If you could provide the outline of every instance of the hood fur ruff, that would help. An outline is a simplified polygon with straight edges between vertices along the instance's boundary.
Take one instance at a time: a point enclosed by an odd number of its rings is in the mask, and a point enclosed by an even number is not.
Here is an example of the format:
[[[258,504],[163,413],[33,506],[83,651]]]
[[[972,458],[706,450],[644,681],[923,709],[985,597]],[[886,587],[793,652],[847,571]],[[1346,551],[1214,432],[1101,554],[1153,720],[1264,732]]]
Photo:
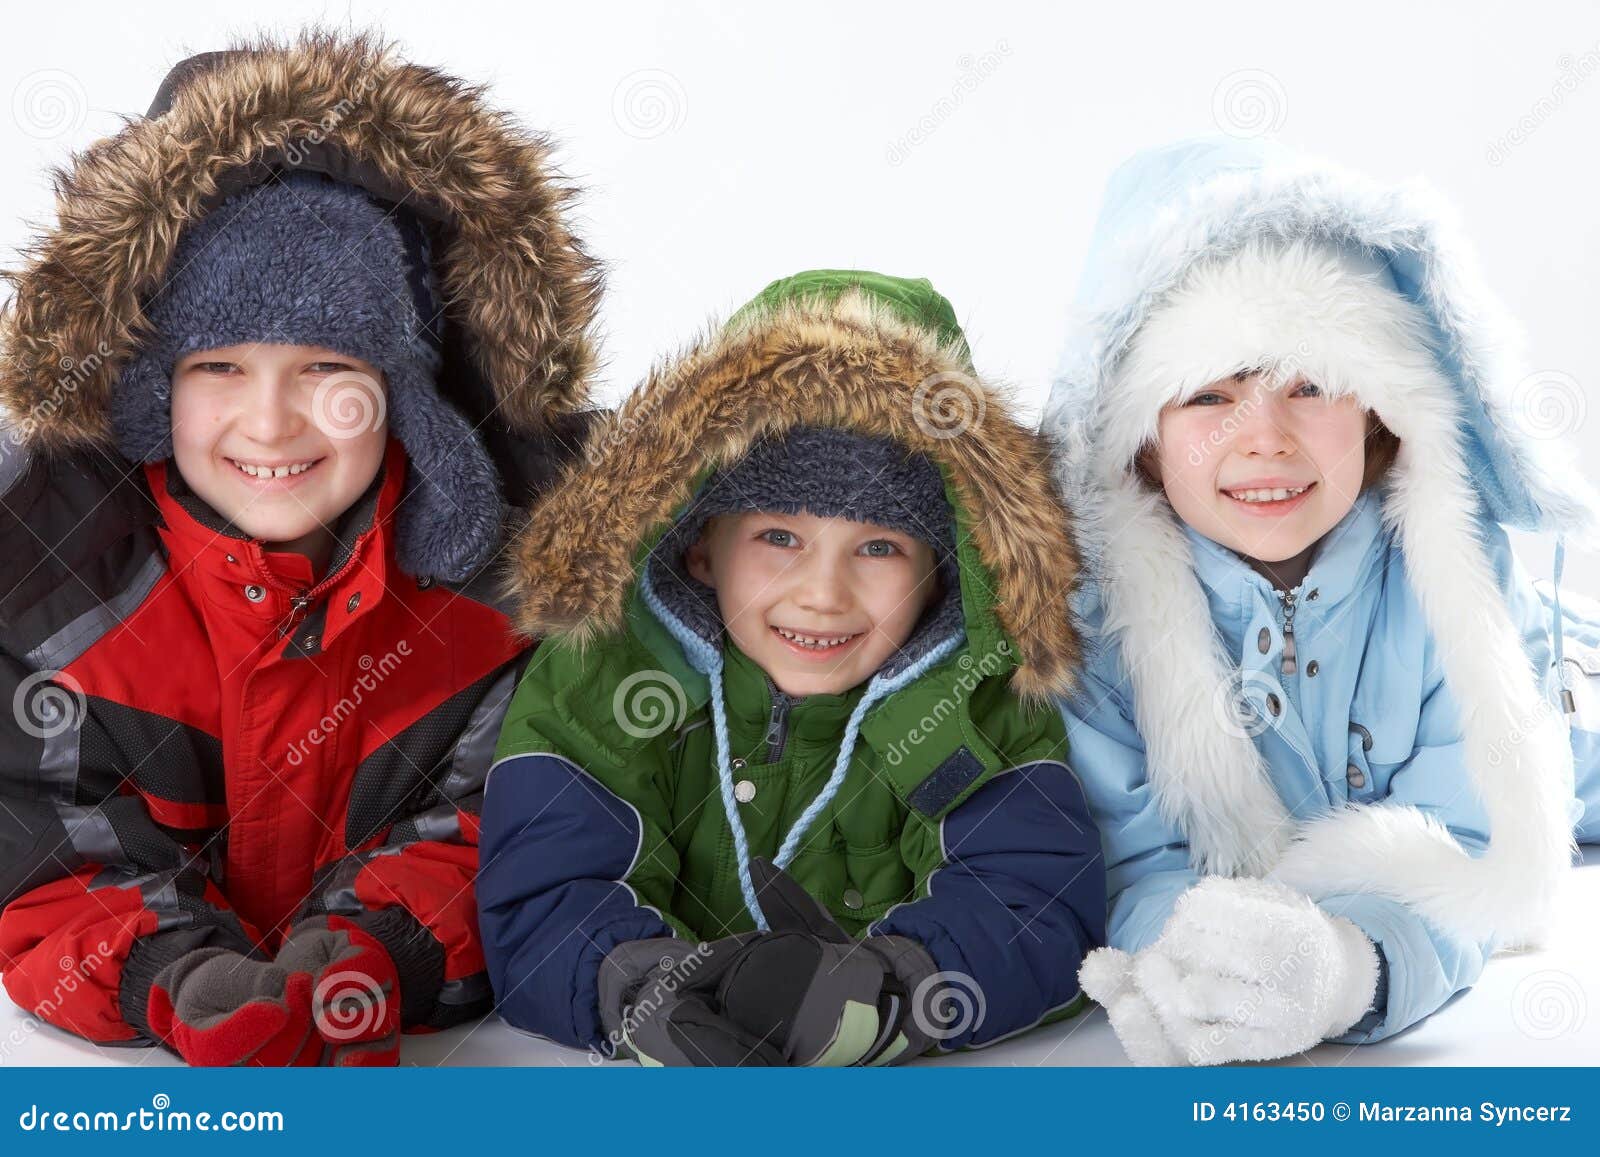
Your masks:
[[[1012,688],[1033,700],[1069,689],[1080,651],[1065,603],[1079,572],[1076,550],[1052,486],[1044,444],[1009,416],[995,391],[975,381],[963,357],[854,289],[832,302],[799,299],[710,332],[676,358],[658,367],[607,423],[597,428],[585,454],[539,507],[515,547],[513,596],[520,606],[519,627],[529,635],[561,635],[581,643],[622,629],[639,547],[689,501],[702,470],[740,460],[757,440],[799,426],[837,427],[892,438],[943,466],[965,511],[966,527],[992,580],[996,618],[1017,651]],[[952,403],[967,416],[957,427],[940,420]]]
[[[313,31],[290,43],[256,39],[197,60],[161,115],[131,120],[117,135],[96,143],[56,176],[58,225],[32,246],[24,269],[6,274],[16,293],[0,318],[0,398],[30,446],[47,451],[111,445],[110,394],[122,366],[141,342],[141,298],[160,287],[181,231],[244,182],[264,179],[269,168],[312,153],[360,171],[362,185],[385,184],[410,209],[447,226],[447,244],[438,262],[448,319],[465,333],[467,353],[493,391],[497,420],[515,434],[540,430],[554,417],[580,408],[594,357],[587,334],[599,294],[599,273],[563,220],[572,192],[555,179],[547,141],[485,105],[481,90],[426,67],[397,60],[390,45],[372,35],[345,37]]]
[[[1088,329],[1053,392],[1044,427],[1060,444],[1060,471],[1103,602],[1105,630],[1120,643],[1154,791],[1164,816],[1186,833],[1194,867],[1209,874],[1271,876],[1318,899],[1355,891],[1390,896],[1456,936],[1530,944],[1539,938],[1573,849],[1567,815],[1573,761],[1563,721],[1532,673],[1479,534],[1480,518],[1556,533],[1588,534],[1595,525],[1593,496],[1558,445],[1526,429],[1513,341],[1436,202],[1418,190],[1381,190],[1337,169],[1288,157],[1226,163],[1196,180],[1198,147],[1173,163],[1183,189],[1104,245],[1109,268],[1085,314]],[[1460,710],[1467,777],[1490,818],[1490,846],[1474,858],[1435,819],[1415,807],[1381,804],[1340,809],[1325,818],[1297,825],[1273,788],[1254,742],[1221,722],[1210,701],[1234,668],[1219,644],[1183,531],[1167,503],[1137,479],[1131,458],[1154,432],[1160,407],[1245,368],[1297,372],[1337,393],[1353,394],[1401,439],[1401,449],[1384,488],[1383,507]]]

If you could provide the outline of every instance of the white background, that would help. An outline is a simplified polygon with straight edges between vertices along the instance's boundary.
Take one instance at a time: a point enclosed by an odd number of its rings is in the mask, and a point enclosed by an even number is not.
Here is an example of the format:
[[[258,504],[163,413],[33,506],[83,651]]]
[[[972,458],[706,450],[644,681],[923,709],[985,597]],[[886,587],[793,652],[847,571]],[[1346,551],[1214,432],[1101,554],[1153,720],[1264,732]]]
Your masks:
[[[384,29],[412,57],[493,87],[496,101],[559,140],[562,168],[584,188],[581,232],[610,268],[599,401],[613,403],[664,353],[777,277],[809,266],[863,267],[930,278],[956,304],[982,372],[1011,384],[1024,414],[1037,415],[1059,354],[1071,297],[1104,180],[1114,165],[1139,148],[1205,132],[1264,132],[1387,180],[1423,175],[1459,206],[1492,280],[1527,328],[1530,369],[1568,375],[1577,392],[1567,419],[1591,463],[1600,458],[1600,418],[1589,415],[1600,367],[1595,337],[1600,217],[1600,4],[1573,3],[1101,4],[710,4],[273,3],[249,9],[203,3],[23,3],[7,10],[0,53],[0,265],[13,266],[35,223],[52,217],[48,169],[145,108],[170,64],[259,28],[285,32],[309,21]],[[1578,555],[1569,568],[1572,588],[1600,594],[1600,559]],[[1520,539],[1521,554],[1536,576],[1549,569],[1548,545]]]

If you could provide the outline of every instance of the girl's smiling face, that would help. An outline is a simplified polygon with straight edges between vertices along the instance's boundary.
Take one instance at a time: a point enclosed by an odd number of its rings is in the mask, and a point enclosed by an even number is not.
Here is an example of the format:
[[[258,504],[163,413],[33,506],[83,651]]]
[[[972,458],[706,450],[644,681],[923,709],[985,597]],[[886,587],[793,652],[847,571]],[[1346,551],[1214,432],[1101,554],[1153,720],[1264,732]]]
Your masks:
[[[841,693],[868,679],[911,635],[920,616],[936,593],[935,560],[928,544],[908,534],[877,525],[804,514],[744,513],[713,518],[684,558],[689,574],[715,590],[722,619],[733,642],[766,672],[783,692],[797,696]]]
[[[182,357],[173,370],[171,411],[174,460],[183,479],[198,496],[247,535],[265,541],[271,548],[298,551],[318,562],[331,553],[333,524],[371,484],[382,462],[387,440],[385,389],[382,372],[367,362],[325,348],[259,343],[200,351]]]
[[[1248,558],[1273,563],[1296,557],[1324,535],[1350,511],[1363,485],[1368,414],[1351,396],[1330,401],[1315,384],[1296,377],[1283,384],[1256,372],[1209,384],[1185,402],[1170,404],[1161,411],[1154,460],[1147,459],[1175,512],[1185,523],[1212,540]]]

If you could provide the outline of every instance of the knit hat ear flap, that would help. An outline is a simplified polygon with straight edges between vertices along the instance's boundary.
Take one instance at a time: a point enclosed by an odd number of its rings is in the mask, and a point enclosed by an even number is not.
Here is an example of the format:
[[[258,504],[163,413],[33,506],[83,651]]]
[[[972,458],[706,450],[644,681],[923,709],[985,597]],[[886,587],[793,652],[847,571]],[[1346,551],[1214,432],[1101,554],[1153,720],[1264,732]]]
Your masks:
[[[498,473],[465,416],[442,399],[432,381],[407,371],[388,379],[390,429],[406,448],[408,457],[407,489],[396,511],[397,555],[401,568],[409,575],[460,583],[468,581],[491,562],[502,540],[502,531],[509,512],[501,497]]]

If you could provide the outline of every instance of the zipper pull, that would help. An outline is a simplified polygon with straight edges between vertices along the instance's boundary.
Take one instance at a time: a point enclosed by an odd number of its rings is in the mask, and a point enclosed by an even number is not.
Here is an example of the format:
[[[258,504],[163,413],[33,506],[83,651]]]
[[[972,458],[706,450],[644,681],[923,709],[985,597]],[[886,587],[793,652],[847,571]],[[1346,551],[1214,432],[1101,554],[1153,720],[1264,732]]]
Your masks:
[[[780,759],[786,742],[787,724],[787,716],[792,702],[787,694],[776,687],[769,677],[768,684],[772,700],[772,705],[765,737],[767,745],[767,763],[775,763]]]
[[[1284,622],[1283,627],[1284,643],[1280,668],[1281,674],[1291,676],[1297,673],[1296,651],[1293,624],[1296,607],[1295,592],[1291,590],[1281,596],[1284,613]]]
[[[280,638],[288,634],[297,624],[307,611],[313,601],[308,587],[291,598],[291,606],[290,611],[284,623],[278,628],[278,634]]]

